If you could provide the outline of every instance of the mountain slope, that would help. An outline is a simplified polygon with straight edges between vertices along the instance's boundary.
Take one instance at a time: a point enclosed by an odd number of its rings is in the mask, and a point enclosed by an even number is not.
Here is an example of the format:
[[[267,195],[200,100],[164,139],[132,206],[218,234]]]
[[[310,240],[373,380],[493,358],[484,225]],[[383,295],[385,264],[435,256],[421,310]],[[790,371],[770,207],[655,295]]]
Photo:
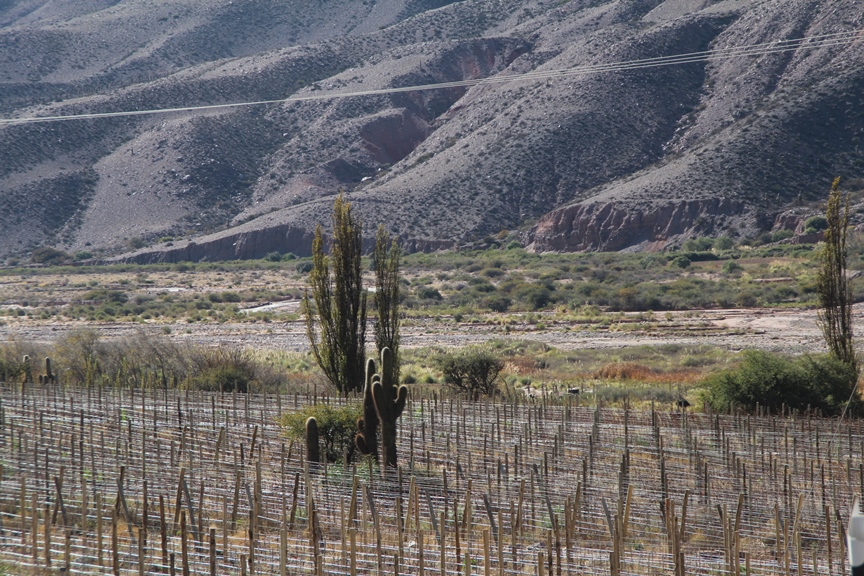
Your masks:
[[[126,257],[138,261],[259,257],[271,251],[307,253],[315,224],[328,224],[333,195],[342,188],[370,229],[383,222],[415,251],[455,246],[538,220],[525,239],[537,250],[659,249],[695,235],[753,235],[772,223],[774,215],[795,198],[819,199],[833,176],[860,177],[864,166],[861,138],[864,133],[864,52],[862,41],[735,58],[715,57],[676,65],[555,77],[554,71],[864,29],[864,7],[851,0],[580,0],[350,1],[315,4],[257,2],[204,4],[190,1],[166,5],[95,1],[60,9],[50,2],[6,2],[0,9],[0,107],[15,116],[150,109],[362,91],[491,78],[497,81],[473,86],[168,114],[0,127],[0,198],[8,208],[0,214],[0,255],[22,254],[40,245],[113,254],[167,236],[177,238]],[[538,81],[517,77],[527,71],[550,75]]]

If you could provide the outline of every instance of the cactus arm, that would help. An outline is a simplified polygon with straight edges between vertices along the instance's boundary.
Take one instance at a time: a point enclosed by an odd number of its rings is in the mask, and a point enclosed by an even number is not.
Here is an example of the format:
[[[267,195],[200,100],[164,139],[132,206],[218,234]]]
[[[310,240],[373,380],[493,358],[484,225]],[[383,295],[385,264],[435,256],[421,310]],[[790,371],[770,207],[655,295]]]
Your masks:
[[[401,385],[396,393],[396,399],[393,406],[395,415],[394,414],[394,419],[401,416],[406,404],[408,394],[408,390],[406,386]]]
[[[355,445],[362,454],[370,454],[377,458],[378,450],[377,430],[379,419],[375,406],[372,394],[372,386],[375,375],[375,361],[371,358],[367,360],[366,371],[366,378],[364,388],[363,417],[358,422],[358,433],[355,439]],[[362,440],[358,439],[362,436]]]
[[[312,462],[320,462],[320,456],[319,435],[317,421],[314,417],[309,417],[306,422],[305,426],[306,430],[307,461]]]
[[[384,394],[383,385],[378,381],[374,381],[372,387],[372,394],[374,401],[374,405],[381,421],[386,421],[390,419],[386,417],[389,415],[389,409],[392,404],[392,401],[388,402],[388,400]]]

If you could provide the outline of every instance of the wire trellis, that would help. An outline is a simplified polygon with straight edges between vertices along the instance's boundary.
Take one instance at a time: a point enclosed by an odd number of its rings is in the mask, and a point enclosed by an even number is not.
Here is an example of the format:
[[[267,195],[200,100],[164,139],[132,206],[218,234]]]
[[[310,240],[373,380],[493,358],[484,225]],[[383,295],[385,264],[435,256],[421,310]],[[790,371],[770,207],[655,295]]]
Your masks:
[[[313,403],[347,401],[322,395],[248,394],[21,384],[3,385],[0,409],[0,552],[3,562],[25,569],[66,567],[74,573],[313,574],[682,574],[840,574],[847,570],[844,530],[852,495],[864,491],[864,438],[860,421],[842,421],[800,414],[716,415],[580,406],[578,398],[515,399],[478,402],[413,394],[398,424],[399,470],[382,470],[371,461],[306,464],[301,444],[288,440],[278,423],[279,414]]]

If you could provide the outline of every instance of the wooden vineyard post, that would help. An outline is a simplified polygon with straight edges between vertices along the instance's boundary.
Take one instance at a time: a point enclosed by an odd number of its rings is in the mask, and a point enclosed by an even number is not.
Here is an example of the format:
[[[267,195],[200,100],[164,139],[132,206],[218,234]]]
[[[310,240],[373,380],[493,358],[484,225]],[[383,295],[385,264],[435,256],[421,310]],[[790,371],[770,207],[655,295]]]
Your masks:
[[[97,492],[95,496],[96,517],[97,563],[100,567],[104,565],[103,550],[103,530],[102,507],[101,493]]]
[[[489,529],[483,529],[482,534],[483,545],[484,563],[484,576],[491,576],[491,565],[490,542],[490,536]]]
[[[356,528],[352,526],[349,529],[350,553],[350,576],[357,576],[356,552],[357,554],[356,543]]]
[[[211,528],[209,534],[209,558],[210,576],[216,576],[216,530],[213,528]]]
[[[46,566],[51,566],[51,522],[50,518],[51,514],[51,508],[47,504],[44,509],[44,557]]]
[[[165,496],[160,494],[159,498],[160,516],[160,538],[163,566],[168,563],[167,533],[165,510]]]
[[[69,527],[64,530],[64,556],[63,569],[67,575],[70,571],[71,563],[71,532]]]
[[[31,527],[32,549],[32,560],[35,565],[38,561],[38,523],[39,521],[37,495],[35,491],[31,495]]]
[[[145,556],[145,533],[142,528],[138,533],[138,570],[139,576],[144,576],[145,572],[146,557]]]
[[[19,508],[21,528],[20,527],[21,535],[21,539],[22,553],[26,552],[27,540],[26,533],[27,529],[26,506],[27,508],[26,495],[26,479],[22,476],[20,486],[20,501]]]
[[[446,522],[446,514],[443,510],[440,514],[440,540],[439,545],[440,557],[439,561],[440,573],[441,576],[445,576],[446,570],[446,536],[445,532]]]
[[[421,528],[417,533],[418,557],[418,576],[425,576],[424,553],[424,533]]]
[[[280,576],[287,576],[287,530],[283,519],[280,529],[280,565],[279,572]]]
[[[190,576],[188,557],[188,543],[186,521],[186,511],[182,510],[180,514],[180,525],[181,547],[181,563],[183,576]]]
[[[117,525],[118,521],[118,516],[116,507],[112,507],[111,535],[112,559],[112,571],[115,576],[119,576],[119,562],[118,539],[118,529]]]

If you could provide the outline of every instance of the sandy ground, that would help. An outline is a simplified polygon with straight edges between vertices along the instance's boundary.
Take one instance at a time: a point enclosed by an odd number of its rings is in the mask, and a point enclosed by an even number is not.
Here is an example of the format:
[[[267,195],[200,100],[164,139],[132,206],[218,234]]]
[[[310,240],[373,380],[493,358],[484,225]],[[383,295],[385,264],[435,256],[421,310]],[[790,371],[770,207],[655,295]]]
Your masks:
[[[734,309],[691,312],[655,313],[653,319],[639,323],[636,315],[626,315],[627,324],[603,327],[564,322],[550,322],[541,330],[529,324],[517,324],[509,326],[509,332],[491,317],[489,323],[457,324],[450,319],[411,320],[403,326],[403,345],[409,347],[443,346],[455,347],[497,339],[535,340],[563,350],[618,348],[642,345],[678,344],[691,345],[715,345],[731,350],[760,349],[793,353],[824,352],[824,343],[816,321],[816,311],[795,309]],[[309,348],[303,321],[274,323],[196,324],[66,323],[60,324],[34,323],[0,327],[0,339],[16,339],[50,343],[69,331],[88,328],[101,332],[105,338],[118,338],[130,335],[140,330],[161,334],[168,333],[170,338],[212,345],[223,343],[261,349],[303,351]],[[858,325],[864,318],[864,305],[856,306],[855,314]]]

